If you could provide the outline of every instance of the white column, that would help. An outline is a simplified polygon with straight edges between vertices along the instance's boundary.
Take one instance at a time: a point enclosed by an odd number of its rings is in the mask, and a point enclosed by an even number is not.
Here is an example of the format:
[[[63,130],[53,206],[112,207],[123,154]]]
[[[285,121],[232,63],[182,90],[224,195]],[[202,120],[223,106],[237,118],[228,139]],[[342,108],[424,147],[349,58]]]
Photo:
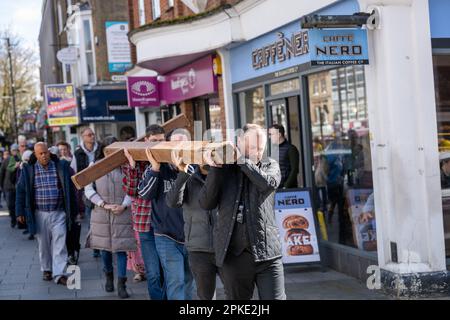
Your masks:
[[[366,76],[371,137],[372,161],[374,183],[379,265],[383,269],[399,274],[440,271],[446,270],[439,168],[435,97],[433,75],[428,0],[359,0],[361,11],[371,12],[371,6],[376,6],[380,14],[380,25],[378,29],[368,31],[370,54],[370,65],[366,67]],[[391,257],[391,242],[397,243],[398,263],[393,263]]]
[[[230,51],[227,49],[219,49],[217,51],[221,59],[222,65],[222,70],[223,90],[225,107],[226,127],[226,137],[223,138],[231,141],[234,133],[235,124],[233,96],[232,88],[231,71],[231,62]]]

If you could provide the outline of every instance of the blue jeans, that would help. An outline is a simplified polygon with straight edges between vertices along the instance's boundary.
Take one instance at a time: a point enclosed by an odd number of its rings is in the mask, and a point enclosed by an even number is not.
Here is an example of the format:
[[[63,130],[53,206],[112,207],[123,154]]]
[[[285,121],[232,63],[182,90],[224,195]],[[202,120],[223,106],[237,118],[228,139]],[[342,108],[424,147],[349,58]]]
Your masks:
[[[89,228],[90,228],[90,224],[91,216],[92,208],[88,206],[85,206],[85,216],[86,216]]]
[[[188,259],[188,253],[184,245],[164,236],[155,236],[155,242],[158,254],[160,258],[164,273],[165,284],[167,293],[167,300],[192,300],[194,295],[194,283],[193,276],[190,269]]]
[[[141,246],[142,257],[144,261],[145,268],[147,280],[148,290],[149,295],[152,300],[162,300],[166,299],[166,293],[165,293],[163,276],[161,270],[161,266],[160,261],[155,245],[155,239],[152,228],[149,232],[139,232],[139,235]]]
[[[126,277],[127,257],[127,256],[126,252],[118,252],[116,253],[117,257],[117,267],[118,277],[122,278]],[[113,272],[113,260],[112,253],[109,251],[101,250],[101,254],[103,262],[103,271],[106,272]]]

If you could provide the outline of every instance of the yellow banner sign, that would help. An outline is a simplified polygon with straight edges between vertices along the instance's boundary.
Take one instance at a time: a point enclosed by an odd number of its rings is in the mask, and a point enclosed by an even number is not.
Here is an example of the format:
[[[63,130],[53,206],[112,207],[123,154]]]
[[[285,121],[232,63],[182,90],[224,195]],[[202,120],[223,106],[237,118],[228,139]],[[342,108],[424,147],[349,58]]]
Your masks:
[[[49,126],[56,126],[73,125],[77,125],[78,123],[78,117],[67,117],[63,118],[58,118],[48,119],[49,123]]]

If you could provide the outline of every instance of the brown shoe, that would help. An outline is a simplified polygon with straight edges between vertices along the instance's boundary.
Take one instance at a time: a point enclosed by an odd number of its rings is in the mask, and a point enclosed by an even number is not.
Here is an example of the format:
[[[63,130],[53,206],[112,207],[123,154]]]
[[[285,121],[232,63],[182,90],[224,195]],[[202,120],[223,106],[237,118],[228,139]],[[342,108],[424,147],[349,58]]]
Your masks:
[[[66,276],[62,276],[58,279],[57,284],[66,286],[67,284],[67,278]]]
[[[46,281],[51,281],[52,279],[52,272],[50,271],[44,271],[43,274],[43,280]]]

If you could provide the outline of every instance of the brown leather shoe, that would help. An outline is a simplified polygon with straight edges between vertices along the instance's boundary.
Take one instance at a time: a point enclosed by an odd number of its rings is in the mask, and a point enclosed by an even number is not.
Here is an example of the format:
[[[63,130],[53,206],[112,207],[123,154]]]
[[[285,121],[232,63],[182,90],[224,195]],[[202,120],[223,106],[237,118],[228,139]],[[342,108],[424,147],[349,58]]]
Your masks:
[[[62,276],[58,279],[57,284],[66,286],[67,284],[67,278],[66,276]]]
[[[52,279],[52,272],[50,271],[44,271],[43,274],[43,280],[46,281],[51,281]]]

